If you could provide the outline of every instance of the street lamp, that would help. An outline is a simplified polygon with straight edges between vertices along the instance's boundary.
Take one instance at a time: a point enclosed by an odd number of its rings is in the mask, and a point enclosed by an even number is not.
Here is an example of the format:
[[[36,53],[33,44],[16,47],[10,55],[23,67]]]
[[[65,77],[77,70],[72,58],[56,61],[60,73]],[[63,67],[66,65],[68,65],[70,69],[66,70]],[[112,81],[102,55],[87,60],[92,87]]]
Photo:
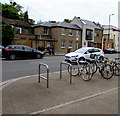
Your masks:
[[[110,20],[112,15],[113,15],[115,14],[110,14],[109,17],[109,27],[108,31],[109,29],[108,34],[108,43],[110,39]]]

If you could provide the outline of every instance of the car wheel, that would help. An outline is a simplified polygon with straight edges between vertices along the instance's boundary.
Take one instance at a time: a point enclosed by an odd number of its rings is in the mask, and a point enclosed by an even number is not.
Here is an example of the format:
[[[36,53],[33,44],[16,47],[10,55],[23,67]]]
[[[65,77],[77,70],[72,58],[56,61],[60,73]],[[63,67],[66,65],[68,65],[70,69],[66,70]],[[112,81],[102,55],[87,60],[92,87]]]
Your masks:
[[[37,54],[37,58],[40,59],[41,59],[42,55],[41,57],[41,54]]]
[[[16,59],[16,56],[13,54],[12,53],[9,57],[9,59],[14,60]]]
[[[85,61],[85,59],[86,58],[83,57],[79,58],[79,61]]]

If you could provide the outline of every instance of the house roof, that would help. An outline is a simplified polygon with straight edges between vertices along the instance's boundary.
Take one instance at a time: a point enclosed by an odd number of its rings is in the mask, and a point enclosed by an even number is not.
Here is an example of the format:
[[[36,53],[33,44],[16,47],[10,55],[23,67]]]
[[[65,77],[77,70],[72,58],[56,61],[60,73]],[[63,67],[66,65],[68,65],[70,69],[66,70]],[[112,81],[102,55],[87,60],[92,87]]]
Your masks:
[[[31,25],[23,21],[19,20],[12,19],[8,19],[2,16],[0,16],[0,22],[6,23],[9,24],[16,26],[30,27],[31,27]],[[1,22],[1,20],[2,20],[2,21]]]
[[[102,25],[103,29],[108,30],[109,29],[113,29],[115,31],[120,31],[120,28],[118,28],[112,25]]]
[[[41,26],[46,27],[52,27],[50,28],[55,27],[61,27],[73,29],[82,30],[82,29],[75,24],[68,23],[62,22],[54,23],[44,22],[42,23],[38,23],[40,24],[33,25],[33,27],[37,27]]]
[[[94,22],[87,20],[83,19],[79,19],[84,23],[82,24],[86,24],[89,25],[95,28],[96,29],[104,29],[99,25],[98,25]]]

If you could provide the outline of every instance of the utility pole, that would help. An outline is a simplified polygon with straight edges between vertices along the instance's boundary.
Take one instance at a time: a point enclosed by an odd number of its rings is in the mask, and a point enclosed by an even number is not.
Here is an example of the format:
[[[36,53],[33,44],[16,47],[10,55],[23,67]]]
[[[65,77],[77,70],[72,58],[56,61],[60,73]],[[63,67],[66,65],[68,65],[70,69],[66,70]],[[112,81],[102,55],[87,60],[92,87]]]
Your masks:
[[[110,41],[110,24],[111,16],[115,14],[110,14],[109,17],[109,23],[108,36],[108,45]]]
[[[115,14],[110,14],[109,17],[109,24],[108,35],[108,43],[110,39],[110,20],[112,15],[113,15]]]

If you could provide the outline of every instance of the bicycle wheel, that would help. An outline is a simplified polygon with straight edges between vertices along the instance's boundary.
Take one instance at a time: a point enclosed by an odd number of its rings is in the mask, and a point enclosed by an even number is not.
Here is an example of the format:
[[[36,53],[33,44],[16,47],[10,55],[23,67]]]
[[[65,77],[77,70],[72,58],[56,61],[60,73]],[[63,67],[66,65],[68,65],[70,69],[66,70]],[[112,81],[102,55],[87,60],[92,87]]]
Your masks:
[[[74,64],[73,66],[72,64],[72,74],[71,74],[70,70],[70,66],[68,66],[68,73],[72,75],[72,76],[77,76],[79,73],[79,69],[78,64]]]
[[[102,68],[100,72],[102,76],[104,79],[108,79],[112,78],[113,74],[114,76],[114,71],[113,67],[109,64],[105,64]]]
[[[90,64],[87,63],[83,65],[85,66],[80,70],[80,75],[81,73],[82,78],[84,81],[88,81],[92,78],[93,74],[91,73],[91,69]]]
[[[96,62],[91,62],[93,63],[90,63],[92,74],[95,74],[97,71],[97,66]]]
[[[120,76],[120,64],[116,64],[114,67],[114,75],[116,76]]]

